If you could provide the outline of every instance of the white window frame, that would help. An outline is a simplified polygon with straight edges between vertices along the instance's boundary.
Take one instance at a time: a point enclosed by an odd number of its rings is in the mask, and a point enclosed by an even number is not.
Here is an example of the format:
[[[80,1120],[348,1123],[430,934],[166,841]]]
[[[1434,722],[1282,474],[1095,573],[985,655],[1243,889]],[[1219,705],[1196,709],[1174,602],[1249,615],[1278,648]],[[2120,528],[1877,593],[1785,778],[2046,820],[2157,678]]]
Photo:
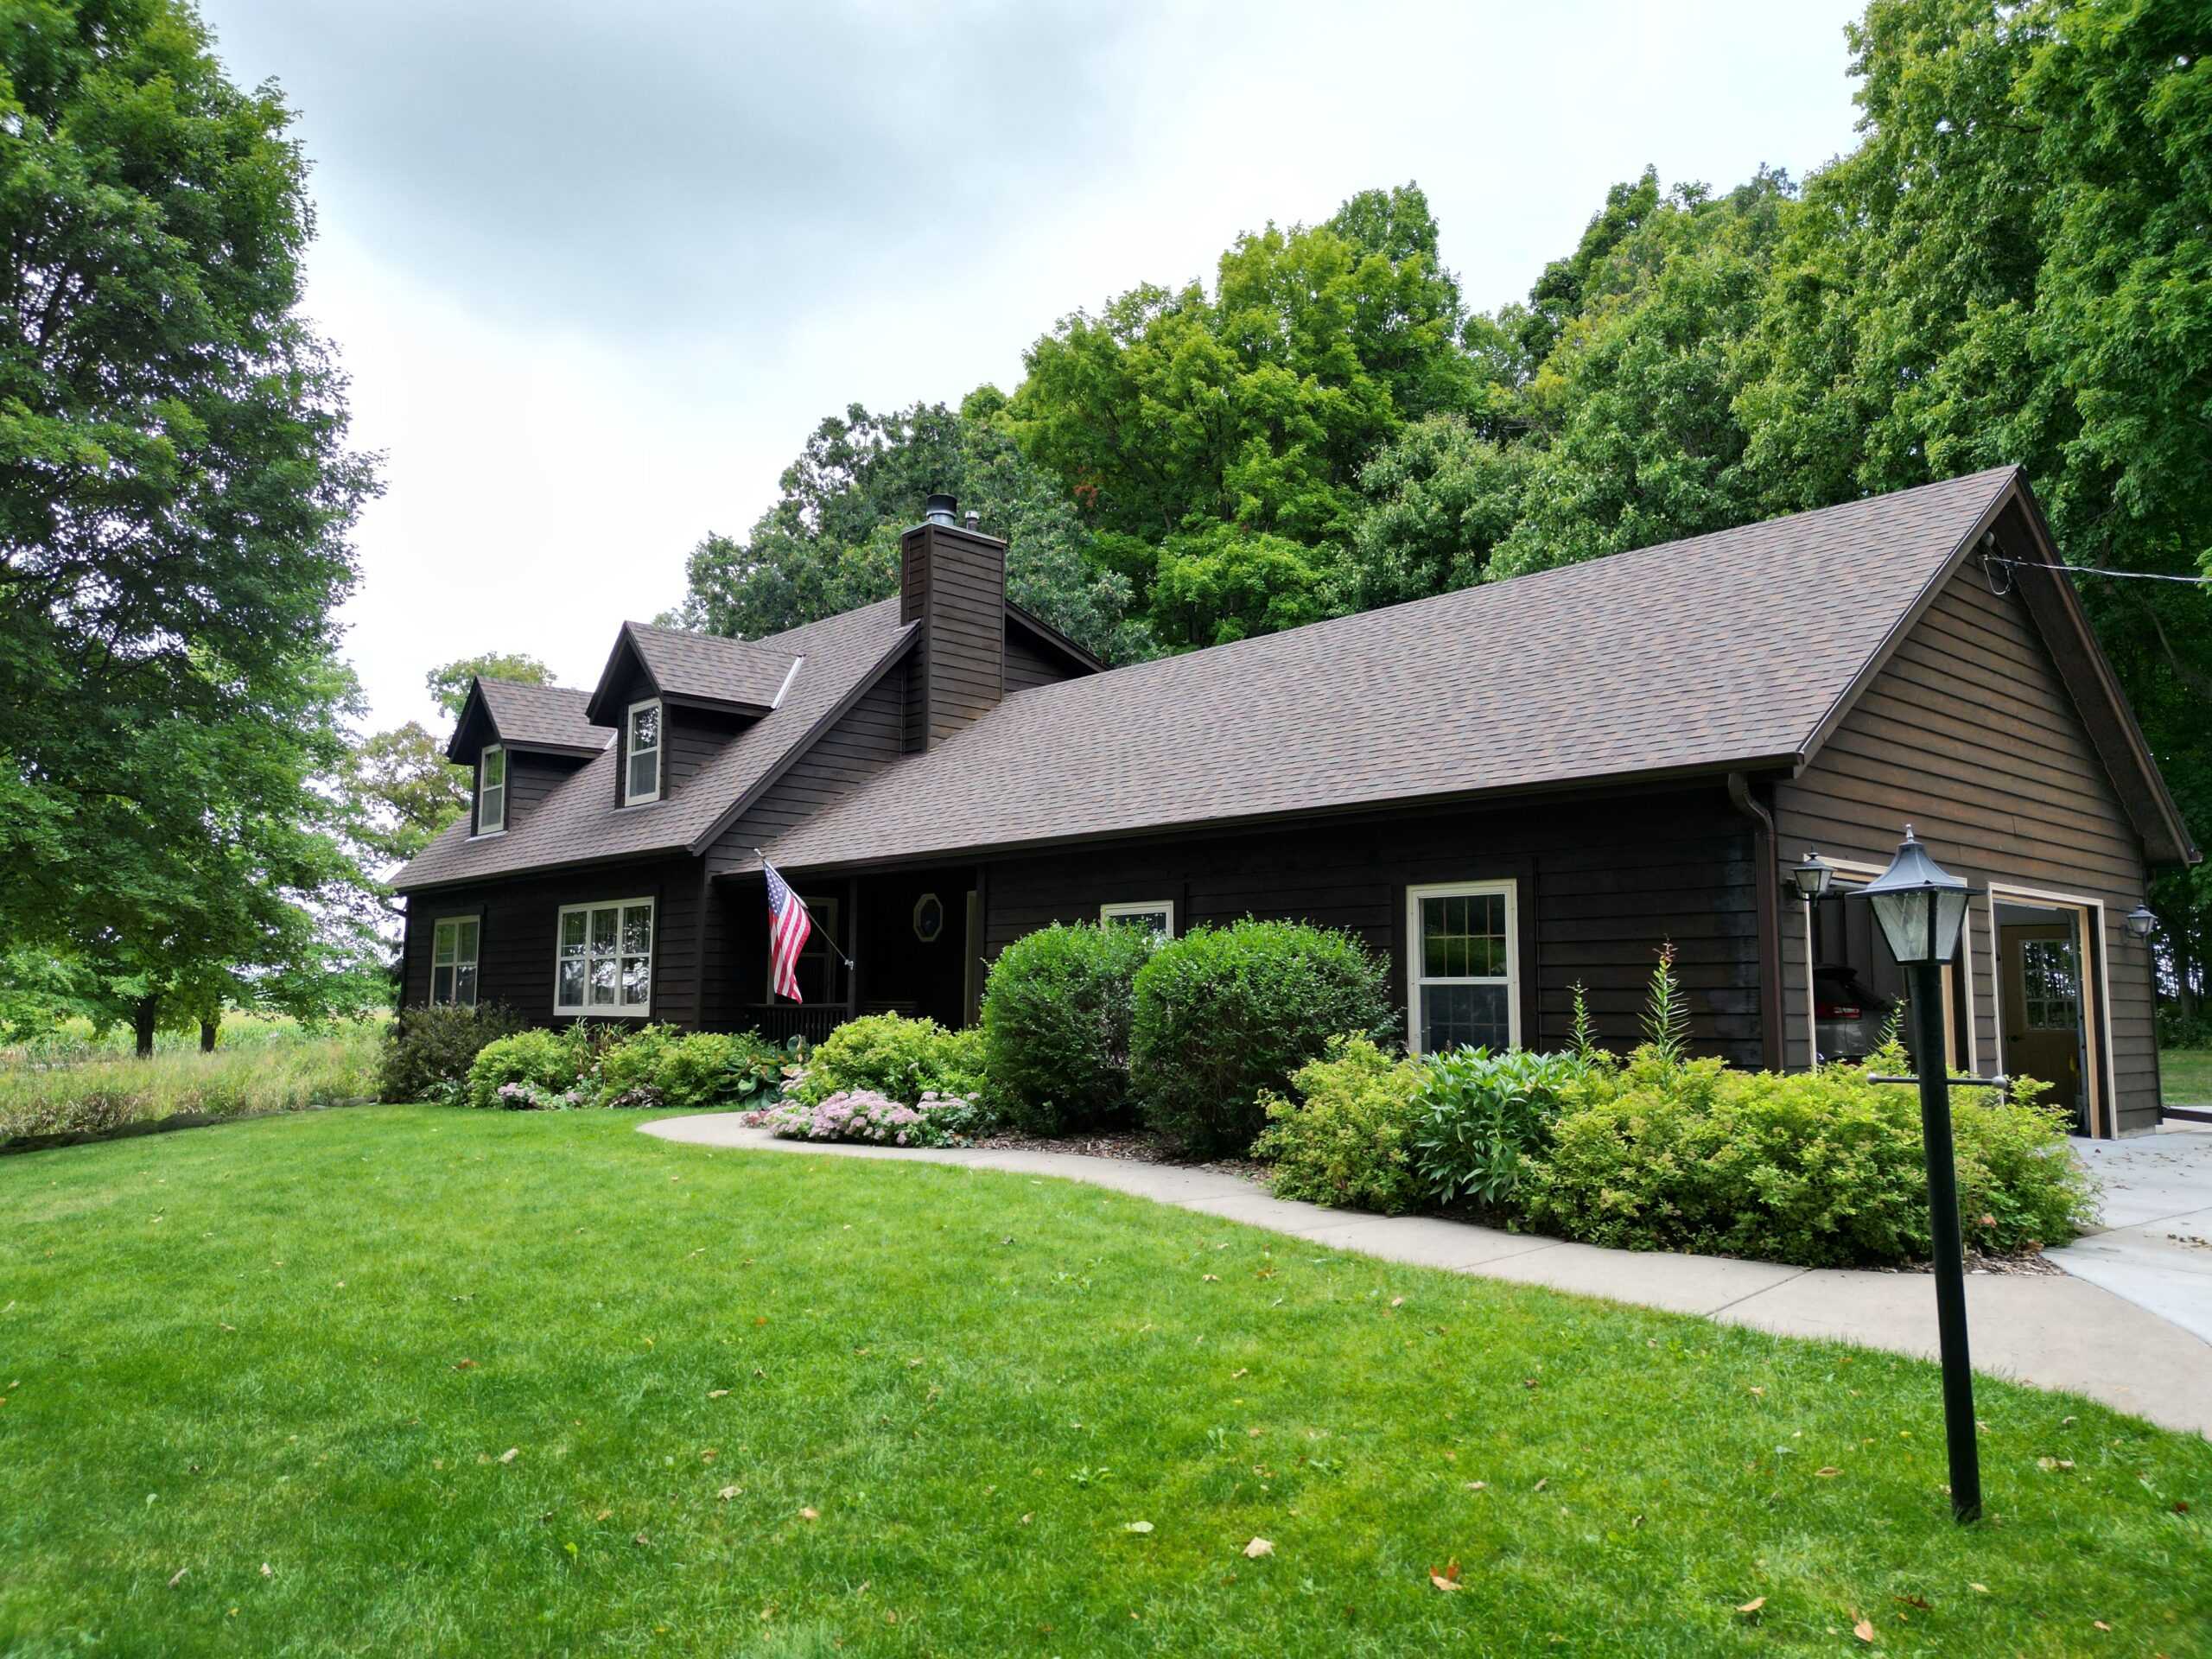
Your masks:
[[[505,806],[511,777],[511,767],[507,753],[502,744],[486,745],[480,752],[477,770],[475,836],[481,837],[505,833]],[[500,779],[496,788],[499,802],[498,822],[486,826],[485,808],[488,790],[485,781],[486,760],[494,756],[499,759]]]
[[[476,1007],[480,997],[480,950],[481,917],[476,913],[437,917],[433,925],[429,1001],[434,1006],[444,1005]],[[440,956],[449,936],[453,944],[445,965],[451,971],[447,996],[442,999],[437,995]],[[464,961],[472,970],[471,995],[465,1003],[459,998],[460,969]],[[464,958],[460,951],[464,928],[470,953]]]
[[[660,698],[648,698],[629,704],[621,736],[623,763],[622,780],[625,805],[645,804],[661,799],[664,775],[666,715],[664,707]],[[635,747],[635,726],[638,711],[650,708],[658,714],[657,741],[648,752],[654,757],[654,787],[651,791],[640,792],[633,791],[634,763],[640,751]]]
[[[1171,899],[1152,901],[1128,901],[1101,904],[1098,922],[1103,925],[1120,918],[1148,916],[1165,912],[1166,926],[1162,938],[1171,940],[1177,937],[1175,902]]]
[[[560,906],[556,915],[554,1011],[557,1016],[650,1019],[654,966],[658,941],[656,899],[639,897],[591,901]],[[648,941],[644,957],[645,967],[645,996],[642,1002],[620,1001],[623,981],[621,964],[626,955],[620,950],[623,925],[627,912],[640,907],[647,912]],[[594,961],[612,959],[615,963],[616,1003],[596,1004],[590,1002],[591,966]],[[616,912],[613,951],[594,951],[591,914],[607,910]],[[582,962],[583,1001],[573,1003],[561,1000],[561,967],[570,959]],[[582,954],[571,958],[565,947],[566,918],[578,912],[586,916]]]
[[[1425,985],[1503,985],[1506,993],[1510,1048],[1522,1046],[1521,967],[1518,949],[1517,880],[1511,878],[1408,886],[1406,890],[1406,975],[1407,1045],[1409,1054],[1421,1054],[1421,991]],[[1503,895],[1507,973],[1501,976],[1429,976],[1423,974],[1422,901],[1426,899],[1495,895]]]

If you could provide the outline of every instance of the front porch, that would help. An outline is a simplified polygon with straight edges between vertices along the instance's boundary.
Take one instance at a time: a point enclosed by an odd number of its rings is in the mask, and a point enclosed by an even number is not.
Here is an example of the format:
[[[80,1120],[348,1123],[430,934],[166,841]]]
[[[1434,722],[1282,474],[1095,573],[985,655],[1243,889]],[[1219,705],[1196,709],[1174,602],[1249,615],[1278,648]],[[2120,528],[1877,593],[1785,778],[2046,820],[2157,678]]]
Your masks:
[[[796,1036],[818,1042],[840,1023],[864,1014],[891,1013],[932,1019],[950,1028],[974,1022],[983,978],[981,873],[973,865],[952,865],[850,876],[792,879],[815,923],[797,967],[800,1001],[773,997],[767,985],[768,915],[764,880],[756,873],[723,878],[715,887],[735,956],[716,976],[736,992],[727,1014],[710,1022],[724,1028],[754,1031],[779,1043]]]

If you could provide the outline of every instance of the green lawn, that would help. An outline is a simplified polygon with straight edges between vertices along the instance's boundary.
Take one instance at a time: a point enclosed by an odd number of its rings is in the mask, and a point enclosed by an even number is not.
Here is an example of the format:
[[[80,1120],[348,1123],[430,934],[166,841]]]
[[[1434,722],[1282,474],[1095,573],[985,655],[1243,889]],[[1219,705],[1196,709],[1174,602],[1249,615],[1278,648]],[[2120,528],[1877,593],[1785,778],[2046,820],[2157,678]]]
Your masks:
[[[2159,1059],[2163,1100],[2168,1106],[2212,1107],[2212,1050],[2161,1050]]]
[[[1983,1382],[1988,1524],[1964,1531],[1948,1522],[1935,1373],[1926,1365],[1356,1258],[1090,1187],[938,1166],[679,1147],[634,1134],[635,1116],[503,1115],[373,1107],[0,1160],[0,1653],[1313,1655],[1854,1652],[1862,1617],[1883,1653],[2181,1655],[2212,1651],[2212,1447],[2067,1398]],[[1456,1593],[1429,1580],[1456,1559]]]

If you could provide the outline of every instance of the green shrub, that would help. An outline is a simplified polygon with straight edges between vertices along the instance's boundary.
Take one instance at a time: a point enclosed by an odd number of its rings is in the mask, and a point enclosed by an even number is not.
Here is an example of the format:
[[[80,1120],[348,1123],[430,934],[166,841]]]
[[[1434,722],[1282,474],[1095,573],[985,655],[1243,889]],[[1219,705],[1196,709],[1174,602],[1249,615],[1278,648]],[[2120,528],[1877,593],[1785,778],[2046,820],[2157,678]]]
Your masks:
[[[378,1098],[388,1102],[412,1102],[435,1096],[442,1088],[464,1084],[472,1064],[485,1045],[525,1028],[522,1018],[501,1005],[487,1004],[474,1007],[443,1005],[409,1007],[397,1014],[385,1029],[385,1046],[377,1087]]]
[[[785,1056],[785,1051],[754,1033],[729,1034],[698,1033],[683,1038],[667,1052],[653,1080],[664,1106],[692,1110],[737,1104],[763,1106],[778,1091]]]
[[[588,1095],[588,1104],[605,1108],[648,1108],[664,1104],[660,1075],[684,1039],[682,1031],[666,1024],[649,1024],[620,1033],[600,1052],[593,1077],[585,1080],[594,1084]]]
[[[1442,1203],[1469,1199],[1488,1206],[1503,1206],[1514,1198],[1529,1159],[1549,1146],[1551,1126],[1561,1109],[1566,1091],[1586,1074],[1589,1064],[1573,1052],[1545,1055],[1518,1050],[1493,1055],[1483,1047],[1464,1047],[1425,1059],[1418,1118],[1412,1133],[1414,1162],[1431,1198]]]
[[[1141,925],[1054,925],[1029,934],[1007,947],[992,968],[981,1015],[987,1067],[995,1103],[1015,1122],[1044,1134],[1118,1123],[1129,1117],[1129,1047],[1135,975],[1159,947],[1158,936]]]
[[[582,1021],[578,1021],[562,1032],[530,1028],[486,1044],[471,1065],[467,1076],[467,1103],[477,1108],[519,1109],[583,1105],[592,1097],[585,1081],[594,1058],[594,1042]]]
[[[1818,1267],[1925,1261],[1929,1252],[1923,1158],[1916,1091],[1866,1081],[1883,1064],[1802,1074],[1726,1071],[1716,1059],[1675,1062],[1648,1045],[1620,1071],[1596,1071],[1570,1087],[1570,1103],[1553,1124],[1551,1148],[1529,1166],[1522,1191],[1529,1215],[1577,1239],[1617,1248],[1707,1251]],[[1954,1110],[1961,1206],[1970,1245],[1999,1254],[2068,1239],[2090,1216],[2090,1186],[2069,1152],[2059,1118],[2033,1103],[2002,1103],[1988,1090],[1958,1090]]]
[[[1242,1152],[1266,1125],[1262,1094],[1283,1095],[1298,1069],[1321,1056],[1334,1035],[1386,1038],[1395,1023],[1381,963],[1352,936],[1306,925],[1247,919],[1226,928],[1199,928],[1160,948],[1136,975],[1131,1043],[1132,1090],[1145,1123],[1199,1153]]]
[[[887,1014],[861,1016],[837,1027],[813,1050],[799,1076],[786,1083],[787,1091],[809,1106],[844,1090],[872,1090],[905,1105],[914,1106],[926,1091],[973,1097],[983,1090],[985,1071],[982,1033],[976,1028],[949,1032],[931,1020]]]
[[[1295,1103],[1271,1092],[1263,1096],[1269,1124],[1253,1144],[1253,1154],[1274,1163],[1270,1188],[1277,1197],[1395,1214],[1418,1207],[1427,1196],[1411,1155],[1411,1137],[1420,1116],[1424,1067],[1386,1054],[1365,1037],[1331,1039],[1325,1058],[1306,1064],[1291,1079],[1301,1100]]]

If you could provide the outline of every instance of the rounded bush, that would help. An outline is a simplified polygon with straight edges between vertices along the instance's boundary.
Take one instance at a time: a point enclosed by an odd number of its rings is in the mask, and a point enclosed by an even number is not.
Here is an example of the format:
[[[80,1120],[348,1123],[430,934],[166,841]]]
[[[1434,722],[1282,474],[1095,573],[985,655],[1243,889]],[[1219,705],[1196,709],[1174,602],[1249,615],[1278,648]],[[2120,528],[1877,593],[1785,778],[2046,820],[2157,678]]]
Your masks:
[[[985,1058],[995,1103],[1008,1117],[1026,1128],[1046,1134],[1121,1123],[1131,1118],[1129,1048],[1136,975],[1160,945],[1157,934],[1136,925],[1056,925],[1029,934],[1007,947],[991,969],[982,1013]]]
[[[861,1016],[839,1026],[810,1052],[803,1072],[785,1090],[800,1102],[811,1105],[841,1091],[872,1091],[908,1106],[916,1104],[925,1092],[973,1097],[982,1091],[985,1071],[981,1030],[949,1031],[931,1020],[888,1014]]]
[[[1421,1119],[1426,1073],[1421,1064],[1387,1054],[1366,1038],[1332,1039],[1325,1058],[1304,1065],[1292,1079],[1300,1098],[1297,1103],[1270,1094],[1263,1100],[1270,1123],[1252,1147],[1255,1155],[1274,1164],[1269,1188],[1279,1198],[1397,1215],[1421,1205],[1432,1198],[1414,1160],[1413,1135]]]
[[[1160,948],[1135,976],[1131,1044],[1132,1090],[1144,1122],[1200,1154],[1242,1153],[1266,1125],[1263,1094],[1283,1095],[1294,1071],[1324,1053],[1332,1036],[1389,1037],[1395,1024],[1382,964],[1351,935],[1308,925],[1247,919],[1225,928],[1199,928]]]
[[[489,1003],[474,1007],[447,1005],[410,1007],[399,1012],[385,1030],[377,1087],[378,1099],[397,1103],[429,1098],[445,1086],[463,1084],[478,1054],[489,1043],[524,1028],[520,1017],[501,1005]]]
[[[580,1024],[563,1033],[531,1028],[486,1044],[468,1067],[467,1095],[470,1105],[485,1109],[539,1105],[546,1096],[566,1096],[575,1090],[592,1059],[591,1046]],[[505,1096],[500,1092],[504,1085],[517,1085]]]

